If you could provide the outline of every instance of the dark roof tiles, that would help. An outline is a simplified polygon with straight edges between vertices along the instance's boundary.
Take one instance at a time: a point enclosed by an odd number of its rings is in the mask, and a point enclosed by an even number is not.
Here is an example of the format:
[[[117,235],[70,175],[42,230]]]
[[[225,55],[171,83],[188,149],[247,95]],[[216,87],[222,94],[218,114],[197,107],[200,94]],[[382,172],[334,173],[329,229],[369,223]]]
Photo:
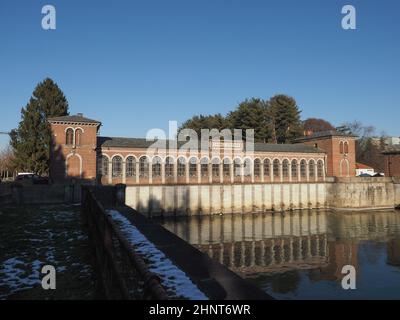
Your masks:
[[[132,138],[110,137],[98,137],[97,142],[97,146],[105,148],[147,148],[151,146],[155,141],[147,141],[143,138]],[[307,153],[323,153],[324,151],[315,147],[298,143],[299,144],[278,144],[258,143],[254,143],[254,151],[263,152],[284,152]],[[171,141],[166,139],[166,146],[169,147]],[[187,142],[178,142],[178,147],[180,147]]]
[[[74,115],[70,116],[64,116],[49,118],[49,122],[73,122],[88,123],[98,124],[102,123],[100,122],[99,121],[87,118],[82,115]]]

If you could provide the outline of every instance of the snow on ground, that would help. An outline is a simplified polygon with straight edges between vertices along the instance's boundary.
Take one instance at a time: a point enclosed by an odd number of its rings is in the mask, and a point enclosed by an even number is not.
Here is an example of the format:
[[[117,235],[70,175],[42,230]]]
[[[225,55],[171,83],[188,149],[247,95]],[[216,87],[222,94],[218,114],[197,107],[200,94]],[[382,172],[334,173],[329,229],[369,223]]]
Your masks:
[[[107,212],[112,219],[118,224],[123,234],[134,248],[136,252],[143,256],[149,263],[149,270],[159,276],[164,287],[174,292],[176,296],[195,300],[208,300],[208,299],[181,269],[176,266],[171,260],[167,258],[163,252],[156,248],[154,244],[147,239],[129,220],[116,210],[107,210]]]
[[[30,265],[30,272],[28,272],[29,276],[27,276],[26,269],[27,263],[19,259],[14,257],[4,261],[0,269],[0,273],[3,274],[2,279],[8,286],[11,293],[17,292],[22,286],[24,289],[31,288],[41,283],[39,276],[40,268],[42,262],[38,260],[33,261]],[[0,299],[3,298],[0,294]]]

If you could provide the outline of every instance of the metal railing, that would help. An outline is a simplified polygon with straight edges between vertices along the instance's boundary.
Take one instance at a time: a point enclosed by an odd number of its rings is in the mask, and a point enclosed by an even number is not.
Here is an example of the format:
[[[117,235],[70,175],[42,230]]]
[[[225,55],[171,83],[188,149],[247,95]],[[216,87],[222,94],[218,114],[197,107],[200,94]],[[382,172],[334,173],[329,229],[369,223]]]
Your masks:
[[[162,300],[169,299],[166,291],[161,284],[160,279],[153,273],[149,271],[148,267],[141,257],[136,253],[133,247],[122,234],[111,218],[106,212],[103,206],[96,198],[95,191],[95,187],[85,186],[82,189],[82,209],[89,231],[89,236],[94,247],[97,271],[100,277],[100,282],[106,298],[109,299],[127,299]]]

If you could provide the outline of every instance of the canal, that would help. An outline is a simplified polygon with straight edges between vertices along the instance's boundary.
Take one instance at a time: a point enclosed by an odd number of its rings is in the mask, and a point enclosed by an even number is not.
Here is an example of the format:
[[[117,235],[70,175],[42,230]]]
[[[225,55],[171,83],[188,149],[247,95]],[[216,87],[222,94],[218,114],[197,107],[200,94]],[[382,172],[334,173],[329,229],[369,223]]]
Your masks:
[[[400,299],[400,211],[342,213],[325,211],[296,211],[289,213],[269,213],[239,214],[167,218],[159,221],[163,226],[243,277],[254,283],[276,299]],[[346,265],[353,265],[356,271],[356,290],[343,290],[341,283],[343,278],[342,269]]]

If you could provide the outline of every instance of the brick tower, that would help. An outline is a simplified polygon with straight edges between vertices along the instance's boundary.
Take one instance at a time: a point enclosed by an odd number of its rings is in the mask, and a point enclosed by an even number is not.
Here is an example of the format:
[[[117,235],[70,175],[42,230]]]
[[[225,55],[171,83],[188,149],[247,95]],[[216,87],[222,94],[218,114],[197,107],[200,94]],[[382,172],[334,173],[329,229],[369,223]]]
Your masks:
[[[356,167],[355,144],[356,136],[334,131],[325,131],[323,132],[317,132],[301,138],[297,139],[296,142],[314,146],[326,152],[327,176],[340,177],[352,177],[356,176]]]
[[[95,181],[96,177],[97,155],[96,157],[97,139],[97,135],[101,122],[85,118],[81,113],[73,116],[65,116],[52,118],[48,120],[51,126],[52,136],[50,156],[50,179],[54,182],[64,182],[71,179],[91,181]]]

